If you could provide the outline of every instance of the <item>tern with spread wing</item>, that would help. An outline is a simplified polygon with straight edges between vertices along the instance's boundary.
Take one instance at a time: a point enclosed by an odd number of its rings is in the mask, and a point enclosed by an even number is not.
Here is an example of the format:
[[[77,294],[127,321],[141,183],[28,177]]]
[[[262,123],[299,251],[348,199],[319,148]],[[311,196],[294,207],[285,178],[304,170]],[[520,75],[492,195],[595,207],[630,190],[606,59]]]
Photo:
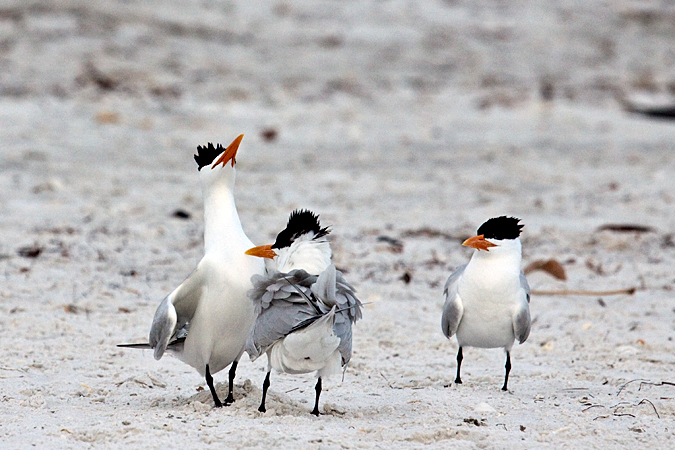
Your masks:
[[[263,354],[268,356],[268,369],[263,385],[262,400],[258,410],[264,412],[271,370],[292,374],[316,372],[318,377],[315,389],[315,402],[312,414],[319,416],[319,399],[322,388],[322,378],[339,372],[350,361],[352,342],[352,324],[361,317],[361,302],[356,298],[354,289],[345,281],[341,273],[331,263],[331,249],[326,237],[328,228],[321,228],[318,217],[307,210],[292,212],[285,229],[279,233],[274,244],[256,247],[248,250],[246,254],[265,258],[268,273],[264,276],[254,275],[252,279],[254,286],[249,295],[255,307],[256,320],[247,341],[246,350],[253,361]]]
[[[522,226],[517,218],[503,216],[487,220],[478,230],[477,235],[466,240],[463,245],[476,249],[468,264],[459,267],[448,279],[443,292],[445,299],[442,316],[442,330],[447,339],[456,334],[459,347],[457,355],[457,373],[455,383],[461,384],[460,370],[463,357],[462,347],[496,348],[504,348],[506,353],[505,376],[502,390],[506,391],[511,366],[510,351],[516,339],[522,344],[529,336],[531,323],[529,307],[530,289],[524,274],[520,268],[522,256],[520,236]]]
[[[197,370],[205,378],[216,407],[223,406],[214,387],[212,375],[229,366],[229,390],[224,405],[233,403],[233,385],[237,364],[243,352],[249,332],[254,321],[254,308],[246,293],[252,288],[251,276],[264,274],[264,264],[262,260],[246,255],[245,251],[253,245],[243,231],[235,204],[234,193],[236,154],[243,135],[239,135],[227,149],[219,145],[198,146],[196,156],[203,193],[205,230],[204,234],[205,254],[192,274],[162,301],[155,313],[147,344],[124,344],[119,346],[137,348],[154,348],[154,357],[158,360],[168,351]]]

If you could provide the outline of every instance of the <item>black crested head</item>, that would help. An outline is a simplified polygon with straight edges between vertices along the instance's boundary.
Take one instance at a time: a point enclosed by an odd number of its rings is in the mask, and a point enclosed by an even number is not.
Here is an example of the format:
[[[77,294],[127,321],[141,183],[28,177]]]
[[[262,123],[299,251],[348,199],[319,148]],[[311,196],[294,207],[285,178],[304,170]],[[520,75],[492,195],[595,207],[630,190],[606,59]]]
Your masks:
[[[288,247],[299,237],[310,232],[314,233],[313,240],[327,235],[330,231],[327,227],[321,228],[319,220],[319,216],[308,210],[295,210],[290,215],[286,228],[278,234],[275,242],[271,247],[278,249]]]
[[[499,216],[501,217],[491,218],[480,226],[477,231],[477,235],[482,235],[487,239],[494,239],[499,240],[510,239],[514,239],[518,238],[524,225],[519,224],[520,219],[513,217]]]
[[[214,147],[213,143],[208,143],[207,146],[197,146],[197,154],[194,155],[194,159],[198,165],[198,171],[203,167],[211,164],[219,154],[223,153],[226,149],[221,146],[223,145],[218,144]]]

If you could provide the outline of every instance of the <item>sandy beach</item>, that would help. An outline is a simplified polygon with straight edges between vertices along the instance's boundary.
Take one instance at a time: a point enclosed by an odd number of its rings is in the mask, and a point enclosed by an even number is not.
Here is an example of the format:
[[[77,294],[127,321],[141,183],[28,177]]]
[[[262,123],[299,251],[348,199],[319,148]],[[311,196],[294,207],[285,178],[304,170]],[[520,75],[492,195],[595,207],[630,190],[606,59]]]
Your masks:
[[[675,105],[675,7],[655,2],[499,2],[477,1],[259,2],[41,1],[7,0],[0,8],[0,271],[5,276],[0,286],[0,447],[37,448],[513,449],[666,448],[675,446],[675,300],[675,123],[625,111],[626,100]],[[266,363],[242,358],[237,373],[234,405],[216,410],[202,376],[171,356],[155,362],[151,352],[116,348],[117,343],[145,341],[157,304],[193,270],[203,253],[203,210],[197,168],[192,157],[198,144],[229,141],[245,133],[237,158],[236,202],[243,227],[254,244],[270,244],[294,208],[310,208],[330,227],[334,261],[367,304],[354,329],[353,355],[344,377],[325,380],[319,418],[309,415],[314,399],[314,376],[274,374],[265,415],[257,412]],[[527,275],[533,291],[600,291],[635,288],[633,295],[532,295],[530,339],[513,348],[509,392],[502,392],[504,351],[466,348],[460,385],[454,385],[456,340],[445,340],[440,327],[443,284],[454,268],[468,261],[472,251],[461,245],[487,218],[507,214],[523,219],[523,265],[554,258],[565,269],[565,281],[538,270]],[[227,372],[214,375],[220,392],[226,392]]]

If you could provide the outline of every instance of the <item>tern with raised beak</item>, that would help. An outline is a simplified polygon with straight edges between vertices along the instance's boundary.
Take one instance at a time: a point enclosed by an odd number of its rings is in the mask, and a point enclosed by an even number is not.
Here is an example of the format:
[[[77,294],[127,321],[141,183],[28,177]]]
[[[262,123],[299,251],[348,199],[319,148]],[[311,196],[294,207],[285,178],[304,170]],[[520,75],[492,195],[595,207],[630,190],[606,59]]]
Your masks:
[[[455,383],[462,384],[460,373],[464,347],[495,348],[504,348],[506,353],[505,376],[502,390],[506,392],[511,365],[510,352],[516,339],[522,344],[529,336],[531,323],[529,307],[530,289],[524,274],[520,268],[522,253],[520,237],[522,226],[517,218],[503,216],[490,219],[480,226],[476,235],[463,242],[463,245],[476,249],[468,263],[458,268],[448,279],[443,292],[445,299],[442,316],[442,330],[447,339],[456,334],[459,347],[457,355],[457,371]]]
[[[330,230],[320,227],[319,217],[305,209],[291,214],[286,228],[279,233],[274,244],[251,248],[246,254],[265,258],[267,271],[265,276],[254,275],[252,279],[254,287],[249,294],[255,309],[256,319],[245,348],[253,361],[263,354],[267,354],[268,364],[259,411],[264,413],[267,393],[270,383],[270,370],[293,374],[316,372],[315,402],[312,414],[319,416],[319,399],[322,388],[322,378],[341,372],[351,358],[352,344],[352,324],[361,317],[361,302],[356,298],[355,291],[331,262],[331,249],[326,237]]]
[[[253,245],[242,228],[235,204],[234,194],[236,154],[243,135],[239,135],[226,149],[219,145],[197,146],[196,160],[203,192],[204,212],[204,240],[205,254],[191,275],[162,301],[156,311],[149,334],[149,344],[123,344],[119,346],[125,347],[154,349],[154,358],[158,360],[168,351],[197,370],[205,378],[216,407],[222,406],[213,383],[212,375],[230,366],[228,395],[224,402],[225,406],[233,402],[233,385],[238,361],[243,353],[248,335],[255,318],[254,308],[246,293],[252,288],[251,276],[264,274],[264,264],[262,260],[246,255],[245,251]]]

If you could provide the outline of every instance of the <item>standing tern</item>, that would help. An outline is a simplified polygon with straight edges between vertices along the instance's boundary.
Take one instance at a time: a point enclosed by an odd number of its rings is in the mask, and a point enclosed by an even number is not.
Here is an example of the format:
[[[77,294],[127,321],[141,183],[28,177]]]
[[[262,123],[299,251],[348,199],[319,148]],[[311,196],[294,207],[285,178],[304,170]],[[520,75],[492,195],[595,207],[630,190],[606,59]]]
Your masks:
[[[489,219],[477,231],[477,235],[466,240],[462,245],[476,249],[468,264],[459,267],[448,279],[443,292],[445,297],[441,324],[444,335],[448,338],[456,334],[459,347],[457,355],[457,374],[455,383],[461,384],[460,370],[463,357],[462,350],[464,346],[484,348],[504,348],[506,353],[505,376],[502,390],[506,391],[511,364],[510,351],[516,338],[522,344],[529,336],[531,323],[529,309],[530,289],[524,274],[520,268],[522,256],[521,242],[519,238],[522,226],[517,218],[502,216]]]
[[[166,350],[176,355],[179,359],[193,367],[205,378],[216,407],[222,407],[214,386],[212,375],[231,365],[229,373],[229,392],[223,404],[228,405],[233,402],[233,385],[238,361],[243,353],[247,337],[255,318],[253,306],[247,296],[247,291],[251,289],[251,276],[264,274],[264,264],[260,259],[247,256],[244,252],[253,245],[242,229],[233,194],[235,179],[235,157],[243,135],[239,135],[226,150],[219,144],[215,147],[210,142],[206,147],[198,146],[196,157],[203,193],[205,226],[204,231],[205,254],[192,274],[162,301],[155,313],[147,344],[123,344],[119,346],[125,347],[154,349],[154,359],[159,360]]]
[[[341,273],[331,263],[331,249],[326,237],[329,232],[328,228],[321,228],[318,217],[308,210],[292,212],[287,225],[278,235],[274,244],[251,248],[246,254],[265,258],[267,269],[266,276],[255,275],[251,278],[254,286],[249,295],[255,307],[256,320],[248,339],[246,349],[253,361],[266,352],[268,359],[268,364],[259,411],[266,412],[265,404],[271,370],[293,374],[317,372],[316,394],[313,414],[319,416],[319,399],[322,388],[322,378],[339,372],[351,359],[352,323],[361,318],[361,302],[355,297],[355,291],[344,279]]]

